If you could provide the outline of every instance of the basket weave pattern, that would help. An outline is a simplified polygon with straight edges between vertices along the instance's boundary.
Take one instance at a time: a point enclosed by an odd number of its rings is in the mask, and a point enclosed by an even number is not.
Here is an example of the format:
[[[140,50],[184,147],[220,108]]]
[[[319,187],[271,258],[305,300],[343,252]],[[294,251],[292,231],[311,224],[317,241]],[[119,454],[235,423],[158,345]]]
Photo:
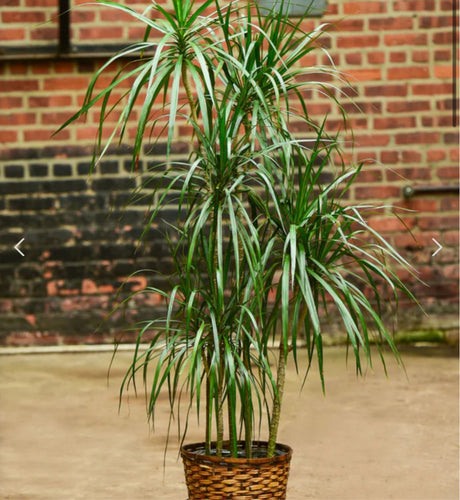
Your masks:
[[[277,449],[283,453],[272,458],[255,458],[251,459],[209,456],[197,453],[198,450],[203,450],[203,443],[184,446],[181,451],[184,464],[186,482],[189,496],[189,500],[243,500],[286,499],[286,491],[292,450],[287,445],[277,445]],[[266,443],[255,442],[254,446],[266,447]],[[238,445],[244,446],[243,442]]]

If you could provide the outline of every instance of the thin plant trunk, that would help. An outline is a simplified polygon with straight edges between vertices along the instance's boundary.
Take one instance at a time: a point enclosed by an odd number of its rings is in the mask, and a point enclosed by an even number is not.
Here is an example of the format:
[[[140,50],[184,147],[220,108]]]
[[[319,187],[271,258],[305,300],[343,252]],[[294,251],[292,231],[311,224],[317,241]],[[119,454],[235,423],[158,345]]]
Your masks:
[[[243,410],[244,414],[245,440],[245,454],[246,458],[252,458],[252,412],[250,406],[251,401],[250,392],[251,388],[248,380],[248,382],[244,391],[244,408]],[[248,373],[250,372],[250,368],[249,347],[246,341],[243,344],[244,353],[243,351],[243,362]]]
[[[228,413],[227,418],[228,416],[229,439],[232,458],[237,456],[237,441],[235,429],[236,425],[235,424],[235,420],[234,409],[233,409],[229,399],[228,398],[227,407]]]
[[[210,456],[211,451],[210,447],[211,439],[212,415],[210,407],[211,390],[210,386],[209,371],[209,363],[210,365],[209,353],[204,357],[205,361],[206,373],[207,373],[206,378],[206,417],[205,440],[205,454]]]
[[[281,338],[279,346],[279,353],[277,371],[277,380],[276,384],[277,392],[275,396],[273,404],[272,415],[269,432],[269,438],[267,450],[267,457],[273,457],[275,453],[276,443],[281,412],[281,408],[285,384],[286,364],[287,358],[286,360],[283,337]]]
[[[250,392],[251,388],[249,380],[244,390],[243,406],[243,419],[245,438],[245,458],[252,458],[253,421],[250,403],[251,403],[251,396]],[[243,337],[242,345],[243,349],[243,363],[247,373],[251,373],[249,349],[250,349],[249,343],[245,337]],[[244,250],[242,241],[239,238],[238,243],[239,261],[240,271],[244,261]],[[239,221],[244,225],[245,221],[239,208],[237,214]],[[236,146],[237,137],[235,137],[232,144],[232,148]],[[243,198],[240,192],[238,195],[239,200],[243,203]],[[248,120],[246,120],[245,128],[249,128]],[[243,302],[242,297],[240,297],[240,303]],[[241,296],[243,293],[241,290]]]
[[[283,337],[281,336],[279,346],[279,350],[277,372],[277,380],[276,385],[277,393],[275,396],[272,409],[272,416],[270,424],[267,452],[267,457],[273,457],[275,452],[277,438],[281,412],[282,401],[284,393],[287,359],[287,354],[285,351],[285,346]],[[307,313],[307,307],[302,307],[298,320],[298,324],[303,324]],[[292,331],[293,321],[292,315],[289,319],[288,331]],[[293,300],[295,302],[298,290],[295,290]],[[292,348],[292,346],[288,347],[288,353]]]
[[[190,108],[192,121],[193,120],[197,126],[197,123],[198,125],[195,103],[193,97],[192,91],[189,78],[187,72],[186,65],[182,65],[182,79],[185,91],[186,91],[187,98]]]
[[[216,431],[216,455],[221,458],[222,455],[223,448],[224,426],[224,413],[223,396],[224,388],[223,390],[224,365],[224,361],[221,355],[219,370],[220,369],[218,385],[217,390],[217,395],[216,408],[217,412]]]

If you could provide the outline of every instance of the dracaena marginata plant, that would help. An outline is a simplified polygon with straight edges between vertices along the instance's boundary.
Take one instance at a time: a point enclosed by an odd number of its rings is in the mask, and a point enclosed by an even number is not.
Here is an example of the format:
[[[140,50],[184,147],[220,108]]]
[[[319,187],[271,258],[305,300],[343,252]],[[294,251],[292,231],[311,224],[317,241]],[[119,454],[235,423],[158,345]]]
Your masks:
[[[389,264],[408,269],[410,265],[366,222],[365,213],[374,208],[348,203],[347,194],[361,167],[345,167],[338,137],[327,131],[327,117],[317,122],[310,118],[306,91],[314,87],[345,117],[339,98],[343,80],[332,62],[324,67],[305,67],[304,62],[312,50],[329,57],[319,41],[327,26],[304,33],[302,19],[293,21],[279,12],[263,17],[254,2],[172,0],[169,6],[153,1],[143,14],[107,0],[99,3],[129,14],[145,27],[145,38],[112,57],[93,77],[82,108],[64,127],[99,105],[99,134],[94,159],[95,166],[114,142],[125,143],[128,128],[136,122],[132,161],[133,171],[145,149],[161,136],[167,145],[165,164],[150,169],[146,183],[132,195],[154,199],[145,226],[144,236],[161,218],[162,209],[174,199],[178,210],[177,223],[167,229],[174,272],[169,290],[148,287],[140,293],[160,293],[168,307],[165,317],[138,324],[137,346],[121,387],[121,394],[141,376],[146,387],[148,416],[153,422],[161,391],[168,391],[171,416],[183,421],[178,434],[184,440],[191,410],[204,414],[204,437],[206,453],[237,455],[237,440],[245,440],[245,455],[250,458],[255,434],[267,436],[267,456],[274,456],[288,359],[293,356],[297,368],[306,374],[315,359],[324,388],[322,327],[330,312],[340,318],[360,373],[363,362],[371,364],[371,344],[386,344],[399,361],[398,352],[382,319],[382,287],[389,289],[396,300],[400,293],[411,295]],[[178,137],[178,123],[189,127],[194,148],[188,159],[179,162],[170,154]],[[129,55],[130,59],[105,88],[96,90],[100,79]],[[297,357],[299,340],[306,344],[307,365],[302,367]],[[337,85],[314,77],[326,72]],[[186,399],[188,411],[179,415],[178,406]],[[303,131],[300,137],[291,131],[292,122]],[[141,345],[147,334],[152,339],[145,350]],[[118,121],[110,121],[113,112],[118,111]],[[107,128],[111,133],[103,140]]]

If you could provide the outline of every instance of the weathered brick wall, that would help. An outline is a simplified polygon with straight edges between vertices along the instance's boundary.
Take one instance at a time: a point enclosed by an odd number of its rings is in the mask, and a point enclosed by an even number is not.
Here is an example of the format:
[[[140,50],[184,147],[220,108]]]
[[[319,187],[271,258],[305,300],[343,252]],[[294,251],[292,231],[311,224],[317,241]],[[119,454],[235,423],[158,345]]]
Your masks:
[[[165,244],[158,231],[153,230],[136,252],[149,198],[124,209],[132,186],[139,186],[148,166],[163,160],[165,151],[161,144],[142,159],[136,176],[129,169],[129,144],[109,153],[93,175],[88,176],[97,123],[96,113],[51,138],[53,131],[81,105],[89,78],[104,59],[90,54],[109,44],[138,40],[143,30],[113,10],[85,5],[72,11],[72,43],[80,49],[67,58],[53,56],[58,40],[56,20],[38,25],[56,14],[56,0],[0,0],[0,344],[100,342],[108,339],[134,319],[160,314],[162,305],[157,296],[143,295],[112,316],[95,334],[95,329],[117,301],[117,288],[136,269],[156,269],[159,273],[142,272],[131,279],[125,290],[140,290],[148,283],[166,286],[169,261]],[[388,210],[375,216],[372,223],[416,265],[428,287],[413,283],[413,289],[433,318],[429,321],[414,313],[401,315],[401,329],[454,329],[458,300],[458,195],[452,190],[458,183],[458,129],[453,126],[453,4],[451,0],[375,0],[357,1],[331,0],[323,18],[306,21],[306,29],[326,21],[334,25],[324,42],[328,46],[339,69],[346,73],[352,85],[353,100],[342,99],[354,131],[354,149],[349,148],[350,157],[365,162],[365,167],[351,194],[357,200],[403,207],[412,211],[401,213],[401,218],[414,235],[407,235],[401,222],[391,217]],[[307,99],[312,115],[319,118],[327,111],[339,124],[339,114],[314,92]],[[406,200],[402,194],[405,186],[440,186],[440,192],[421,192]],[[177,145],[177,158],[188,152],[187,140]],[[443,250],[433,258],[434,238],[443,245]],[[12,247],[23,237],[23,258]],[[320,55],[302,64],[326,63]],[[165,221],[174,216],[174,206],[163,214]],[[128,2],[140,11],[148,2]]]

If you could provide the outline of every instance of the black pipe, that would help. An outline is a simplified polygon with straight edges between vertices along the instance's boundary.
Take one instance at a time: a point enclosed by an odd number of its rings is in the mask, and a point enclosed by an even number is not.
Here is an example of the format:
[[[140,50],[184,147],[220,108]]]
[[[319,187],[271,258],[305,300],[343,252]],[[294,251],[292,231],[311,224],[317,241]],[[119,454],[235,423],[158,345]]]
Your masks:
[[[422,194],[459,194],[459,185],[422,185],[420,186],[405,186],[403,189],[403,196],[406,198],[410,198],[417,195]]]
[[[71,51],[70,30],[70,4],[69,0],[59,0],[59,54],[67,54]]]

